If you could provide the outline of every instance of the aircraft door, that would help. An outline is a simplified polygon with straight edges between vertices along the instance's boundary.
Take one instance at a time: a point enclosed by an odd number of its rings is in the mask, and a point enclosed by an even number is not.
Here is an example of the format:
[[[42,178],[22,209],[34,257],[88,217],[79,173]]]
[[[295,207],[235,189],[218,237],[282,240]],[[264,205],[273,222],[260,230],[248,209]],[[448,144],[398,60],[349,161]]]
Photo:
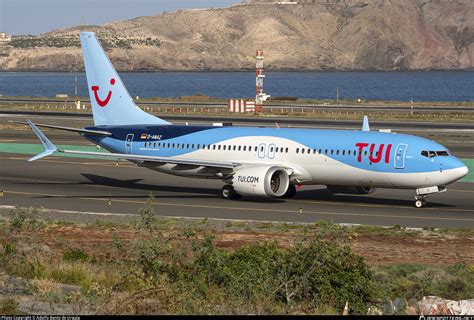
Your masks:
[[[270,144],[268,148],[268,157],[269,159],[273,159],[275,158],[275,154],[276,148],[275,144]]]
[[[127,154],[133,154],[133,145],[132,147],[133,142],[134,134],[128,134],[126,138],[125,145],[125,149]]]
[[[260,145],[259,143],[258,150],[258,157],[263,159],[264,157],[265,159],[266,149],[266,145],[265,143],[261,143]]]
[[[405,158],[406,154],[407,144],[399,144],[396,149],[394,165],[396,169],[404,169],[405,167]]]

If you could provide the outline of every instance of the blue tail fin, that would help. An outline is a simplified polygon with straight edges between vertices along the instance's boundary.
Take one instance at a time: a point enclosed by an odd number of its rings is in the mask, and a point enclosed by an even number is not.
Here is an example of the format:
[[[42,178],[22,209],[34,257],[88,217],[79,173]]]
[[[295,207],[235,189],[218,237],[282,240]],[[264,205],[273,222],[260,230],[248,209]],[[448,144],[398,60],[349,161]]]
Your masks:
[[[121,125],[144,124],[170,124],[170,123],[143,111],[134,103],[123,83],[95,36],[93,32],[81,32],[80,36],[90,98],[92,107],[93,117],[95,125]]]

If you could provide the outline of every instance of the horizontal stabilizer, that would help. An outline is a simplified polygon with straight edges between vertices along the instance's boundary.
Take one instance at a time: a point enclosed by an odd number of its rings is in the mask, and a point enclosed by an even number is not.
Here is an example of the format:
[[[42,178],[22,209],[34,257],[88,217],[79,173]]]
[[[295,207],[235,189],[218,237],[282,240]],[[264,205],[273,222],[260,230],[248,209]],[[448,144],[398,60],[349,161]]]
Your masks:
[[[45,148],[45,151],[29,159],[28,161],[34,161],[45,157],[51,155],[55,152],[57,151],[57,147],[36,127],[30,120],[27,120],[27,124],[30,126],[41,142]]]
[[[50,128],[60,130],[74,132],[87,134],[94,135],[105,136],[109,136],[113,135],[110,132],[106,131],[90,130],[86,129],[82,129],[67,127],[58,126],[41,124],[37,124],[34,126],[39,127]],[[22,122],[9,120],[8,122],[13,123],[29,125],[31,126],[30,123],[26,122]]]

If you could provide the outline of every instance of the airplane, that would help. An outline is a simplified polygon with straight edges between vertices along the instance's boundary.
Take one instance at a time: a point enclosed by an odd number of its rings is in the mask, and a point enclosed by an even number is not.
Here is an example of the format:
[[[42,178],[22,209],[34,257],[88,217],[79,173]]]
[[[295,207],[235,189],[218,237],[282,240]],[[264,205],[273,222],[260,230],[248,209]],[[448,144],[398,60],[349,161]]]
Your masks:
[[[368,119],[364,117],[362,130],[338,130],[262,127],[175,125],[141,110],[134,102],[94,34],[90,32],[80,32],[80,38],[93,116],[94,125],[80,129],[27,122],[44,146],[46,150],[28,160],[34,161],[58,152],[63,153],[122,159],[132,162],[138,166],[164,173],[183,177],[216,179],[224,181],[221,194],[224,199],[238,199],[243,196],[274,198],[290,198],[295,196],[298,185],[324,185],[335,193],[358,194],[370,194],[378,188],[411,189],[415,191],[415,208],[425,207],[427,195],[447,191],[446,186],[468,175],[468,168],[445,147],[431,140],[411,135],[370,131]],[[97,145],[111,153],[62,150],[57,148],[38,127],[50,128],[75,132]]]

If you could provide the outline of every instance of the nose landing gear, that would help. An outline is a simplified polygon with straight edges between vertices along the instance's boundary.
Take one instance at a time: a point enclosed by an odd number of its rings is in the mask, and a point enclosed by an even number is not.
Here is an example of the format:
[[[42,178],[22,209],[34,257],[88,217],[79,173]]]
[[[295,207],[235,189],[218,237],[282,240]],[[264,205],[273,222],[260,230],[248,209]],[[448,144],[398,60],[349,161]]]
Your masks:
[[[417,196],[416,194],[415,199],[414,206],[417,208],[421,208],[426,207],[427,202],[426,199],[430,193],[431,194],[446,192],[448,190],[443,186],[435,186],[433,187],[422,188],[416,189]]]

